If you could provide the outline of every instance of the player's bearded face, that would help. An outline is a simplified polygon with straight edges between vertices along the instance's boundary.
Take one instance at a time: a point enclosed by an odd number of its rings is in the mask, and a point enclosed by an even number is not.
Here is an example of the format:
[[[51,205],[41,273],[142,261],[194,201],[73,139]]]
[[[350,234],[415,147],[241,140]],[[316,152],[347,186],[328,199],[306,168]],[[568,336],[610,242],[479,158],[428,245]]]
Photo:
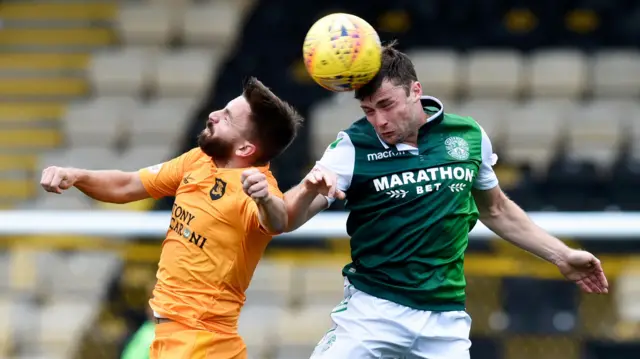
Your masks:
[[[198,135],[198,144],[202,151],[209,156],[217,160],[226,161],[232,157],[234,149],[234,143],[230,140],[225,139],[221,136],[215,136],[214,128],[211,124],[207,124],[207,127]]]

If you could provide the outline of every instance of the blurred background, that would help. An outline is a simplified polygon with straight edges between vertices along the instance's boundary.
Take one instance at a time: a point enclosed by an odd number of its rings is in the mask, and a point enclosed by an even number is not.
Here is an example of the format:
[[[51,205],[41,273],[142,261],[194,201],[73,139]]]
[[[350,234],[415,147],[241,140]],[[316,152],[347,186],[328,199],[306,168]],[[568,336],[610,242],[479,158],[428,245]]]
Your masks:
[[[475,117],[490,135],[500,159],[496,169],[503,187],[525,210],[561,214],[566,211],[592,212],[604,221],[619,212],[640,210],[640,1],[626,0],[308,0],[149,0],[113,1],[91,0],[0,0],[0,205],[5,210],[28,210],[20,223],[37,229],[36,210],[102,211],[107,222],[110,210],[169,211],[172,199],[113,206],[89,201],[74,189],[61,196],[45,196],[38,186],[41,169],[49,165],[70,165],[83,168],[133,170],[161,162],[191,148],[210,111],[220,108],[241,92],[241,78],[253,74],[297,107],[307,119],[302,135],[272,166],[283,191],[297,183],[339,131],[363,115],[350,94],[334,95],[311,82],[301,60],[302,41],[310,25],[326,13],[341,11],[356,14],[373,24],[384,41],[399,39],[399,48],[411,55],[426,93],[442,99],[446,111]],[[117,358],[147,318],[148,286],[154,282],[162,235],[152,238],[75,235],[10,235],[0,230],[0,358],[85,359]],[[600,256],[613,288],[608,296],[582,296],[572,284],[562,281],[554,268],[494,238],[473,238],[467,255],[468,309],[472,317],[472,359],[640,359],[640,234],[620,238],[614,226],[610,236],[562,238],[572,245],[590,250]],[[328,312],[342,297],[341,267],[350,260],[346,238],[301,238],[293,237],[273,241],[252,282],[240,327],[252,358],[289,359],[306,358],[329,325]]]

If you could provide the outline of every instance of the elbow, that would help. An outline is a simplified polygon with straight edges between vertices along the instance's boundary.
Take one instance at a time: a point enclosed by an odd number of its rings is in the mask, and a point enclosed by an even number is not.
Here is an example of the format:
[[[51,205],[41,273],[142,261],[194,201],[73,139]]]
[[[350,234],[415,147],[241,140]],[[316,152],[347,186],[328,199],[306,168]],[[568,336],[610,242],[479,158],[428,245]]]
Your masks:
[[[504,194],[500,194],[502,195],[495,201],[489,205],[479,208],[480,215],[480,219],[484,222],[489,221],[494,221],[500,218],[504,217],[505,213],[507,213],[507,208],[510,201]]]

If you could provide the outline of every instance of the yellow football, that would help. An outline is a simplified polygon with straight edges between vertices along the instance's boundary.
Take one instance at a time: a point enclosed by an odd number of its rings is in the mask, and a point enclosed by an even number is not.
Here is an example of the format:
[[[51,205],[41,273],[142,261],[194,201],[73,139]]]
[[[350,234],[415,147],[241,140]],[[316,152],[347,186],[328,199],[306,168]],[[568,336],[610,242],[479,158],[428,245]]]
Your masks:
[[[309,74],[320,86],[335,92],[342,92],[356,90],[370,81],[379,71],[381,64],[381,43],[378,35],[374,28],[364,20],[354,15],[343,13],[335,13],[326,16],[314,23],[307,33],[303,46],[303,56],[306,68]]]

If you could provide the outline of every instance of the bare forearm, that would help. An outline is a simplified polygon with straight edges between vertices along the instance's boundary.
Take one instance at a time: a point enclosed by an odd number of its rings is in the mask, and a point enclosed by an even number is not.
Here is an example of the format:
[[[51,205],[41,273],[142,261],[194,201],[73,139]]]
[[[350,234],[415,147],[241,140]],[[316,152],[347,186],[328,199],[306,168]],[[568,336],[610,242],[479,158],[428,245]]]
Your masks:
[[[480,219],[488,228],[504,239],[524,250],[552,263],[556,263],[561,258],[570,250],[563,242],[549,234],[532,222],[526,214],[521,208],[508,198],[504,198],[500,205],[491,213],[483,214]]]
[[[142,199],[147,197],[144,193],[140,191],[141,183],[136,183],[137,178],[135,173],[115,170],[107,170],[95,171],[80,169],[72,169],[76,172],[77,180],[73,185],[79,190],[88,196],[99,201],[113,203],[126,203]]]
[[[262,226],[272,233],[280,233],[284,232],[287,226],[287,215],[283,199],[270,195],[264,199],[257,202],[259,211],[259,219]]]
[[[326,207],[327,203],[326,200],[314,192],[307,191],[303,186],[299,185],[289,190],[285,195],[285,202],[288,219],[288,226],[286,230],[288,232],[292,231],[298,228],[308,221],[312,217],[320,211],[322,206]],[[324,200],[324,204],[320,203]]]

